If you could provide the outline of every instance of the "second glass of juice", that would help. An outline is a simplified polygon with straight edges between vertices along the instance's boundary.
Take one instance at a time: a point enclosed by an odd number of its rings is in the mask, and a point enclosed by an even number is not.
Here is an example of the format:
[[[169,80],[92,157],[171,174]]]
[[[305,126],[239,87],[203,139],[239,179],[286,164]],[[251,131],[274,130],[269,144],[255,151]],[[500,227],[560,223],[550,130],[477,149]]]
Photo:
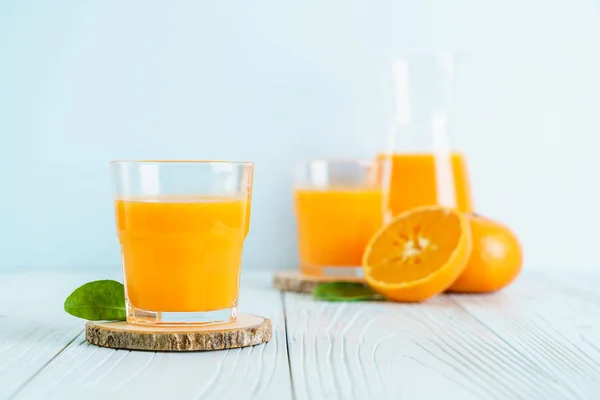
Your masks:
[[[238,296],[242,249],[249,227],[250,206],[252,189],[253,165],[246,162],[178,161],[121,161],[111,163],[116,196],[114,200],[117,232],[121,248],[128,322],[138,324],[214,324],[234,321],[237,314]]]
[[[361,262],[364,250],[374,233],[382,226],[384,198],[382,188],[382,164],[376,160],[352,160],[312,160],[300,163],[297,167],[294,184],[294,201],[298,233],[298,244],[301,273],[305,275],[336,277],[362,277]]]

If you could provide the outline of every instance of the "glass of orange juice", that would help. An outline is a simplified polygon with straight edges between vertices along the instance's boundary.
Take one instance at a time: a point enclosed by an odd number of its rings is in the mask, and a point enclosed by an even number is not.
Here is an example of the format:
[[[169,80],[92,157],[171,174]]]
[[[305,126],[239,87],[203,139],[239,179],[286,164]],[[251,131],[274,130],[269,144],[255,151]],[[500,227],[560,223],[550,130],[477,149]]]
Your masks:
[[[253,164],[249,162],[191,161],[116,161],[111,163],[114,187],[114,202],[117,232],[121,249],[128,322],[136,324],[159,324],[163,325],[224,323],[236,320],[242,249],[249,227],[253,172]]]
[[[380,161],[386,160],[390,169],[388,186],[390,191],[386,206],[390,215],[395,215],[415,207],[427,205],[442,205],[454,208],[464,212],[473,212],[473,204],[465,154],[451,147],[448,133],[456,60],[456,56],[447,50],[428,53],[407,53],[395,59],[392,64],[392,74],[395,98],[394,116],[388,136],[388,148],[377,156]]]
[[[376,160],[350,160],[312,160],[300,163],[297,167],[294,184],[294,199],[297,224],[300,267],[302,274],[315,276],[362,277],[361,259],[366,246],[373,235],[382,225],[383,218],[384,192],[382,188],[382,178],[381,163]]]

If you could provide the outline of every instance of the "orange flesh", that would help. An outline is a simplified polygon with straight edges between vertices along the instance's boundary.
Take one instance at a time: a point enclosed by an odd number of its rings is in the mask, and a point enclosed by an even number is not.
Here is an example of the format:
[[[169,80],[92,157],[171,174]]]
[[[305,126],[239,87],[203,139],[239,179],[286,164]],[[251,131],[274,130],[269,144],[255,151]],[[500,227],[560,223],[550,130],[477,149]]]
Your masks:
[[[245,198],[194,197],[159,197],[130,200],[115,200],[115,206],[118,236],[121,244],[126,293],[131,304],[137,308],[150,311],[181,312],[211,311],[232,307],[237,298],[242,248],[248,228],[249,205]]]
[[[387,226],[385,230],[372,247],[369,257],[370,276],[375,280],[391,284],[399,284],[417,281],[431,275],[447,263],[456,247],[461,236],[461,225],[457,216],[440,211],[412,214]]]

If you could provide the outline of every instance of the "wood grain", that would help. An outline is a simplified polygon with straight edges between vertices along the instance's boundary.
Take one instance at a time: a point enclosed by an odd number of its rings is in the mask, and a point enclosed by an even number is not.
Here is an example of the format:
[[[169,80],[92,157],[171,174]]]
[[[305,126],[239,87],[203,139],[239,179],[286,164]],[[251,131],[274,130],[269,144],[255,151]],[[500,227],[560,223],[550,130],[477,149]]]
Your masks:
[[[491,295],[461,296],[440,296],[422,304],[335,303],[315,302],[306,295],[284,294],[289,329],[290,361],[297,399],[331,398],[348,399],[380,398],[388,399],[434,399],[446,397],[465,399],[600,399],[600,334],[600,301],[589,294],[527,273],[517,284],[503,292]]]
[[[83,330],[82,321],[68,316],[63,310],[63,301],[72,290],[89,280],[98,279],[98,275],[90,271],[77,271],[73,272],[52,270],[15,269],[0,272],[0,399],[9,398],[18,391],[54,357],[66,348]],[[105,271],[103,276],[106,277],[111,271]]]
[[[272,288],[271,274],[246,274],[242,281],[241,310],[270,318],[273,322],[273,339],[265,345],[214,352],[186,353],[164,353],[117,350],[88,345],[81,330],[82,322],[63,313],[62,302],[72,289],[86,281],[101,278],[118,278],[118,274],[44,271],[0,273],[0,399],[100,399],[163,398],[208,399],[236,398],[245,399],[372,399],[599,399],[600,392],[600,273],[584,275],[551,271],[525,272],[516,284],[497,294],[472,296],[464,295],[440,296],[422,304],[316,302],[308,295],[278,292]]]
[[[518,284],[493,296],[482,297],[452,296],[452,300],[471,315],[511,349],[510,353],[502,353],[497,356],[509,357],[521,371],[520,376],[527,381],[527,389],[534,394],[542,393],[543,389],[550,389],[553,393],[553,397],[548,394],[546,398],[560,398],[591,399],[600,398],[600,314],[600,298],[594,293],[572,286],[571,281],[566,275],[560,280],[550,279],[543,274],[528,274]]]
[[[204,351],[230,349],[258,345],[269,341],[272,336],[271,322],[268,318],[247,314],[240,314],[235,322],[227,324],[195,327],[191,326],[171,327],[159,327],[131,325],[125,322],[87,322],[85,331],[86,339],[90,344],[116,349],[156,351]]]
[[[282,303],[280,294],[270,287],[270,275],[247,275],[243,277],[240,301],[240,311],[262,315],[272,320],[273,338],[264,345],[211,352],[145,352],[111,349],[90,345],[82,334],[39,373],[16,395],[14,399],[34,399],[38,398],[59,399],[133,399],[137,398],[156,399],[174,398],[183,399],[270,399],[292,399],[292,394],[286,344]]]

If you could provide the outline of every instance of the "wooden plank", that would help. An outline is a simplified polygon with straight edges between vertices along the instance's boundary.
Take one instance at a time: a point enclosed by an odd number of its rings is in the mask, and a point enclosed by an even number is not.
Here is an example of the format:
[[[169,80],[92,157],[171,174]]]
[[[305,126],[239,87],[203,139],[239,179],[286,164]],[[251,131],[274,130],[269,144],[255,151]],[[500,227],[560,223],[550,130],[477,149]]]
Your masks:
[[[453,398],[468,399],[484,398],[489,392],[488,385],[471,382],[464,372],[476,367],[463,360],[444,343],[453,340],[443,333],[445,326],[466,315],[442,297],[434,299],[426,304],[407,305],[388,303],[337,303],[315,302],[306,295],[285,293],[288,327],[290,358],[295,392],[298,399],[362,399],[369,398],[436,399],[451,393]],[[470,329],[482,329],[471,321]]]
[[[583,399],[600,398],[599,340],[600,318],[599,303],[556,285],[548,289],[549,282],[540,282],[533,276],[526,276],[506,291],[491,295],[463,296],[440,296],[422,304],[364,303],[325,303],[312,301],[308,295],[285,294],[288,325],[290,360],[297,399],[329,398],[352,399],[377,398],[430,399],[446,398],[475,399]]]
[[[43,397],[59,399],[81,398],[92,399],[171,398],[174,394],[178,398],[200,399],[255,398],[267,398],[290,399],[292,395],[285,337],[283,312],[280,294],[269,287],[270,275],[262,276],[247,274],[242,281],[240,311],[269,317],[273,324],[273,338],[269,343],[248,348],[196,353],[163,353],[116,350],[89,345],[82,336],[53,360],[17,394],[16,399],[27,399]]]
[[[452,296],[452,300],[476,319],[513,350],[498,352],[496,357],[503,357],[514,364],[514,369],[519,368],[521,376],[528,382],[527,389],[534,393],[540,393],[543,388],[550,388],[557,398],[591,399],[600,398],[600,296],[571,285],[572,280],[565,274],[562,279],[546,278],[544,273],[534,272],[523,276],[518,283],[493,296]]]
[[[59,272],[51,270],[20,269],[0,272],[0,399],[9,398],[45,365],[68,345],[83,329],[82,323],[67,315],[63,310],[63,301],[73,289],[88,280],[98,279],[94,271],[78,272]]]

